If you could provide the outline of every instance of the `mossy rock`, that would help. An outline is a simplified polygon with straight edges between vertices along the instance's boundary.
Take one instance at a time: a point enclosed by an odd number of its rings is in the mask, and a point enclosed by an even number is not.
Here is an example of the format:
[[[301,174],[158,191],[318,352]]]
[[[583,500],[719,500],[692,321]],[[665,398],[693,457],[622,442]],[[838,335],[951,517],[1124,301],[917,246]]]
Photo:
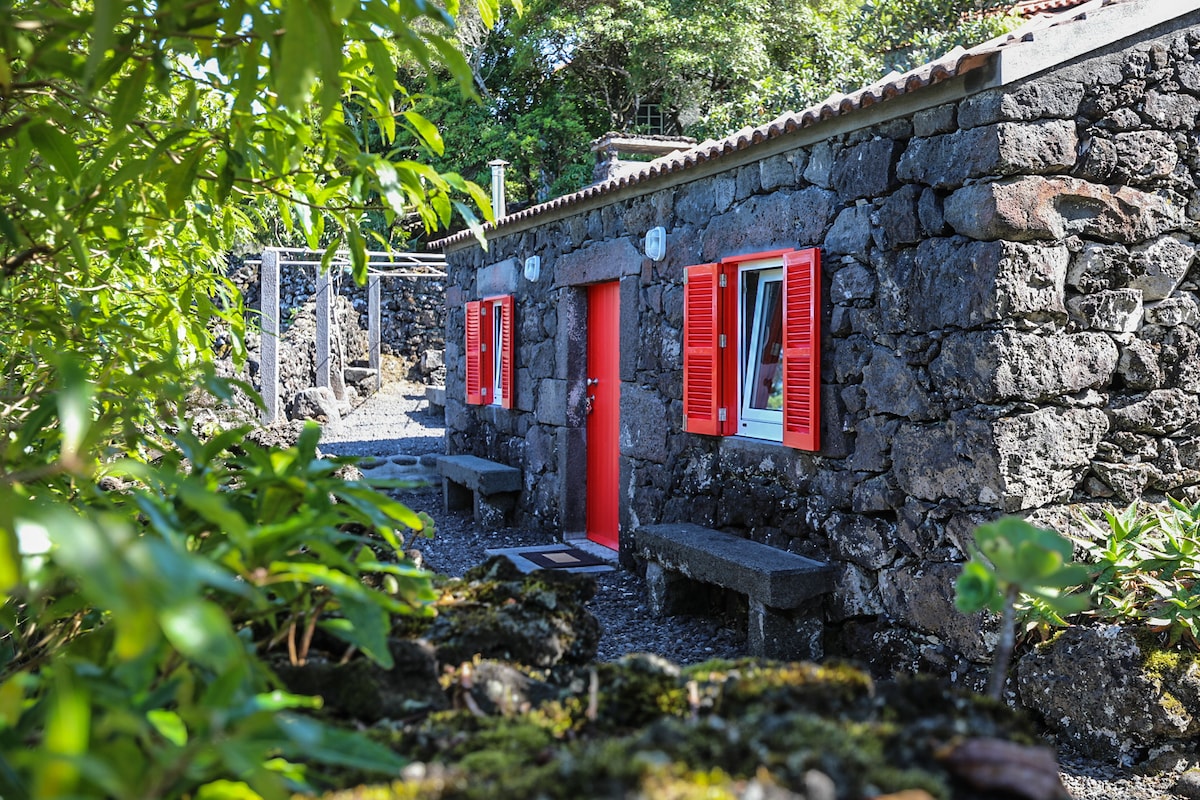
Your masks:
[[[598,621],[583,605],[596,594],[594,581],[586,576],[547,570],[523,574],[506,558],[498,556],[469,571],[463,578],[439,582],[440,598],[436,604],[437,616],[430,621],[404,621],[406,634],[423,636],[434,646],[440,663],[452,666],[480,657],[544,668],[562,663],[582,664],[594,658],[601,633]]]
[[[317,628],[306,665],[295,666],[284,661],[274,665],[277,675],[290,692],[322,696],[326,715],[371,723],[384,719],[409,718],[450,707],[455,691],[461,696],[463,667],[493,659],[542,668],[585,663],[594,657],[600,634],[598,621],[583,605],[595,595],[592,578],[547,570],[524,575],[506,558],[496,557],[467,573],[462,579],[438,578],[434,585],[440,592],[435,618],[397,617],[390,646],[396,667],[385,671],[361,655],[341,664],[346,644]],[[487,710],[544,701],[548,695],[543,686],[501,664],[483,664],[478,689],[471,692],[472,701]]]
[[[1022,703],[1042,716],[1058,737],[1080,752],[1096,759],[1136,762],[1153,749],[1179,745],[1200,735],[1200,654],[1180,648],[1164,648],[1157,638],[1142,629],[1116,625],[1070,627],[1021,658],[1018,664],[1018,685]]]
[[[877,684],[853,667],[744,661],[712,662],[683,670],[654,656],[633,656],[619,662],[559,673],[559,695],[521,713],[487,715],[474,708],[433,714],[421,723],[375,733],[376,737],[416,763],[401,782],[328,796],[332,798],[539,798],[573,800],[588,797],[803,797],[862,798],[904,791],[944,800],[990,797],[1063,797],[1052,755],[1039,748],[1028,720],[1003,706],[926,679]],[[1051,786],[1044,795],[981,793],[968,782],[999,773],[1028,784]]]
[[[450,703],[439,681],[432,649],[419,642],[392,639],[389,646],[395,666],[386,670],[366,658],[356,658],[344,663],[318,657],[303,665],[275,664],[276,674],[289,692],[322,697],[324,714],[370,724],[385,719],[398,719],[421,716],[430,712],[450,708]]]

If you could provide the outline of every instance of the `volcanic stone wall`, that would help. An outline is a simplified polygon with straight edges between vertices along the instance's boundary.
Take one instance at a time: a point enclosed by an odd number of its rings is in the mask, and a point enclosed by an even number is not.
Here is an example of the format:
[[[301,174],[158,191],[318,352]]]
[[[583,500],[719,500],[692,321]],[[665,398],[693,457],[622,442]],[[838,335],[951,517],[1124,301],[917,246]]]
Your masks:
[[[440,278],[384,278],[381,282],[381,351],[404,359],[408,369],[408,378],[440,385],[444,375],[443,355],[445,327],[445,280]],[[316,290],[316,267],[283,264],[280,277],[280,312],[282,333],[289,328],[298,309],[314,299]],[[231,265],[230,278],[244,292],[246,308],[260,309],[259,267],[237,263]],[[349,299],[358,315],[358,328],[368,329],[368,290],[345,275],[337,284],[338,292]]]
[[[462,365],[464,301],[507,292],[517,295],[517,395],[514,409],[465,406],[462,366],[447,374],[448,447],[521,467],[525,482],[519,509],[526,522],[553,530],[578,529],[585,474],[577,459],[583,434],[584,284],[603,279],[621,280],[621,527],[687,520],[837,563],[841,578],[826,607],[827,651],[865,658],[881,673],[897,668],[955,672],[988,658],[995,638],[987,623],[953,610],[953,585],[976,524],[1013,511],[1063,528],[1072,505],[1125,504],[1138,497],[1200,497],[1200,312],[1196,250],[1200,170],[1200,38],[1195,27],[1079,61],[1040,77],[831,138],[704,178],[495,238],[486,254],[476,247],[451,252],[447,364]],[[688,434],[682,430],[681,334],[684,266],[777,247],[822,247],[822,429],[819,455],[756,440]],[[667,257],[656,264],[641,254],[642,236],[658,224],[668,230]],[[518,266],[530,255],[541,256],[541,279],[525,281]]]

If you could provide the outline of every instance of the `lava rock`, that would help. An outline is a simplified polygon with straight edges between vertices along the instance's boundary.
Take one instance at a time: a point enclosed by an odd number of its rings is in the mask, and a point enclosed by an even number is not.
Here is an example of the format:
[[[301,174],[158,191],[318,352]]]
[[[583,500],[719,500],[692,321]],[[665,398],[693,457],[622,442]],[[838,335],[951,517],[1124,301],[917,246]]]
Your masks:
[[[424,635],[436,648],[438,660],[445,665],[454,666],[477,657],[502,659],[530,666],[551,667],[561,663],[584,663],[595,656],[600,633],[598,622],[583,604],[595,594],[594,581],[586,576],[547,570],[523,574],[506,557],[495,556],[467,573],[461,581],[454,581],[445,587],[447,594],[437,606],[438,614]]]
[[[1200,716],[1193,713],[1200,705],[1200,664],[1194,656],[1159,649],[1152,638],[1116,624],[1096,627],[1071,627],[1020,660],[1018,667],[1018,688],[1023,705],[1040,713],[1055,733],[1082,753],[1098,759],[1136,760],[1145,749],[1200,735]]]

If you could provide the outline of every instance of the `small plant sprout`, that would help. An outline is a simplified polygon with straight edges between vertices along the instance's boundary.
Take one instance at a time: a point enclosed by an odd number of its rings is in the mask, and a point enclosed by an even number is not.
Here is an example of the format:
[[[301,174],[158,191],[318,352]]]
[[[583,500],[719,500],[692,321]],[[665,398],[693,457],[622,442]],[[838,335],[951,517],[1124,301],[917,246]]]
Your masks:
[[[986,610],[1001,614],[1001,629],[988,688],[988,696],[1000,700],[1015,641],[1015,621],[1018,602],[1025,602],[1046,620],[1057,625],[1065,625],[1062,617],[1084,611],[1090,605],[1087,594],[1070,594],[1069,590],[1081,586],[1089,580],[1089,568],[1072,561],[1072,545],[1068,540],[1053,531],[1037,527],[1018,517],[1006,517],[978,527],[975,532],[975,548],[971,558],[964,566],[956,585],[956,606],[961,612],[970,613]]]

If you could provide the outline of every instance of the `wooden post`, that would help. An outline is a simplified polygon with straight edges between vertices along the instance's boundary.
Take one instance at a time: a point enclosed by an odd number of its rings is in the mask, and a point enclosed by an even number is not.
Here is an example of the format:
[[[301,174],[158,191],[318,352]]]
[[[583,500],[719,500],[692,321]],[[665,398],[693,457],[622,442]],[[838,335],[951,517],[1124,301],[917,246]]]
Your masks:
[[[260,265],[260,301],[261,323],[260,358],[260,375],[262,399],[265,407],[262,416],[264,424],[270,425],[279,419],[279,308],[280,274],[279,251],[269,248],[263,253]]]
[[[370,275],[368,286],[368,331],[369,353],[369,367],[376,372],[375,388],[377,392],[381,389],[382,381],[381,358],[381,277],[377,275]]]
[[[315,383],[316,387],[331,388],[331,368],[330,327],[333,284],[331,271],[322,271],[318,270],[316,285],[316,305],[315,310],[316,320]]]

